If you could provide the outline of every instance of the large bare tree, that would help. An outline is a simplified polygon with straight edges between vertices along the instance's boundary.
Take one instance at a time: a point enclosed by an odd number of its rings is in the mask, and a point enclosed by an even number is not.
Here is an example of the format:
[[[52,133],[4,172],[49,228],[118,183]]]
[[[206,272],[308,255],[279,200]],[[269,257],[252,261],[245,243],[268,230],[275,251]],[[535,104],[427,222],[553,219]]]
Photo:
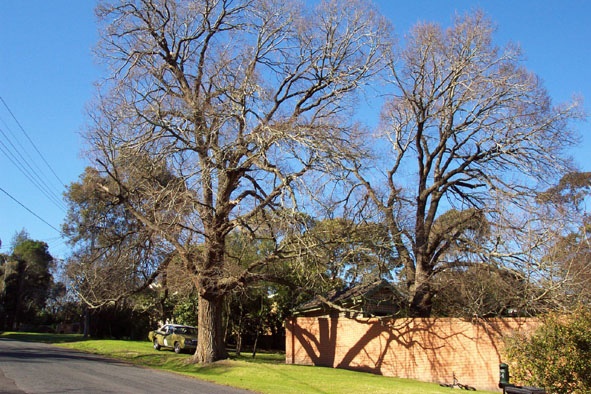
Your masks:
[[[353,107],[353,93],[381,68],[383,46],[390,27],[363,1],[322,2],[313,10],[302,3],[274,0],[123,0],[101,2],[97,10],[103,26],[98,54],[111,68],[112,74],[102,85],[99,98],[91,110],[92,125],[88,129],[87,138],[99,170],[111,180],[97,186],[115,202],[120,204],[180,258],[199,291],[199,337],[194,362],[207,363],[225,357],[221,319],[224,296],[234,288],[274,276],[270,266],[281,256],[281,235],[274,231],[278,213],[282,214],[281,223],[287,223],[298,207],[298,193],[304,180],[313,184],[312,174],[328,168],[324,159],[349,155],[354,138],[349,132],[348,110]],[[276,247],[246,267],[227,266],[225,245],[228,235],[237,228],[250,233],[252,237],[262,234],[275,242]]]
[[[540,185],[548,185],[569,167],[564,152],[575,140],[568,123],[582,115],[577,102],[554,106],[539,77],[524,68],[520,49],[513,44],[501,49],[493,43],[494,25],[481,11],[456,17],[452,26],[446,29],[431,23],[418,23],[405,38],[404,47],[396,49],[391,65],[387,91],[392,94],[383,109],[380,131],[373,143],[380,147],[372,167],[361,162],[352,170],[388,226],[399,258],[404,267],[403,278],[406,282],[410,312],[414,316],[430,316],[435,289],[432,282],[438,274],[448,269],[487,261],[499,263],[501,259],[522,254],[519,235],[512,239],[504,236],[501,226],[513,231],[533,229],[525,224],[525,208],[530,207]]]

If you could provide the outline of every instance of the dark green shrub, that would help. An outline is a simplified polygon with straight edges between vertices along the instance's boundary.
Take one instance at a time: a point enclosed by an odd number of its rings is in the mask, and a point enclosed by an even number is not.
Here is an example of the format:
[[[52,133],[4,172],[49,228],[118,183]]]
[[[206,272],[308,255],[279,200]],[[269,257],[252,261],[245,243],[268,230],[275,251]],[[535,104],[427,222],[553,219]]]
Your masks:
[[[542,318],[542,325],[530,336],[520,334],[506,339],[506,355],[510,365],[511,383],[532,386],[545,387],[549,392],[561,394],[586,393],[591,393],[591,311],[587,308],[579,308],[568,315],[553,313]]]

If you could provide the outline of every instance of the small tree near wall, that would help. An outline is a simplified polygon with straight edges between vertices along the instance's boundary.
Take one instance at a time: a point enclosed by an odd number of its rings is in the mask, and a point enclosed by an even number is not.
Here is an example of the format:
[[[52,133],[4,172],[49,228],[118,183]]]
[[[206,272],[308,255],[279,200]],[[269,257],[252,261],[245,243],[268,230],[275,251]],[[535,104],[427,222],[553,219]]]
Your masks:
[[[591,312],[586,308],[580,307],[567,316],[555,313],[546,316],[542,325],[529,338],[522,335],[515,335],[507,340],[506,355],[510,362],[512,379],[515,383],[545,387],[553,393],[565,394],[570,393],[586,393],[591,392]]]

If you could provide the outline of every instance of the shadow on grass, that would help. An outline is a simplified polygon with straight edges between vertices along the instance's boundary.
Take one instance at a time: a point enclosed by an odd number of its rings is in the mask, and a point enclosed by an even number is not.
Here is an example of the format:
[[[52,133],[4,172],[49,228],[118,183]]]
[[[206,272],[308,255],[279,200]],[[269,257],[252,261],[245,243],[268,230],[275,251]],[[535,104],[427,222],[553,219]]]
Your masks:
[[[60,334],[42,333],[20,332],[0,332],[0,338],[12,339],[22,341],[34,342],[51,343],[59,343],[76,342],[80,342],[88,340],[88,338],[84,338],[82,334]]]
[[[239,361],[249,362],[253,363],[272,364],[285,364],[285,353],[269,352],[261,352],[257,353],[254,359],[251,354],[247,353],[243,353],[239,356],[234,356],[236,355],[229,351],[229,359]]]

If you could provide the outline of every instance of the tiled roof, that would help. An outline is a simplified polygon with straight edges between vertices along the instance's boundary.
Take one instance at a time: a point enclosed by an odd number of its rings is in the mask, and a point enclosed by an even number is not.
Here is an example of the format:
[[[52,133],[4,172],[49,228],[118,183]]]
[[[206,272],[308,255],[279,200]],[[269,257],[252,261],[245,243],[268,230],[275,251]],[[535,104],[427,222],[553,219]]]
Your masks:
[[[366,298],[385,288],[389,290],[394,294],[398,296],[398,292],[390,283],[385,280],[379,280],[375,282],[358,285],[338,291],[332,291],[325,296],[326,300],[333,304],[342,305],[351,300],[362,298]],[[321,299],[316,298],[301,305],[296,308],[297,311],[301,312],[322,307],[324,303]]]

